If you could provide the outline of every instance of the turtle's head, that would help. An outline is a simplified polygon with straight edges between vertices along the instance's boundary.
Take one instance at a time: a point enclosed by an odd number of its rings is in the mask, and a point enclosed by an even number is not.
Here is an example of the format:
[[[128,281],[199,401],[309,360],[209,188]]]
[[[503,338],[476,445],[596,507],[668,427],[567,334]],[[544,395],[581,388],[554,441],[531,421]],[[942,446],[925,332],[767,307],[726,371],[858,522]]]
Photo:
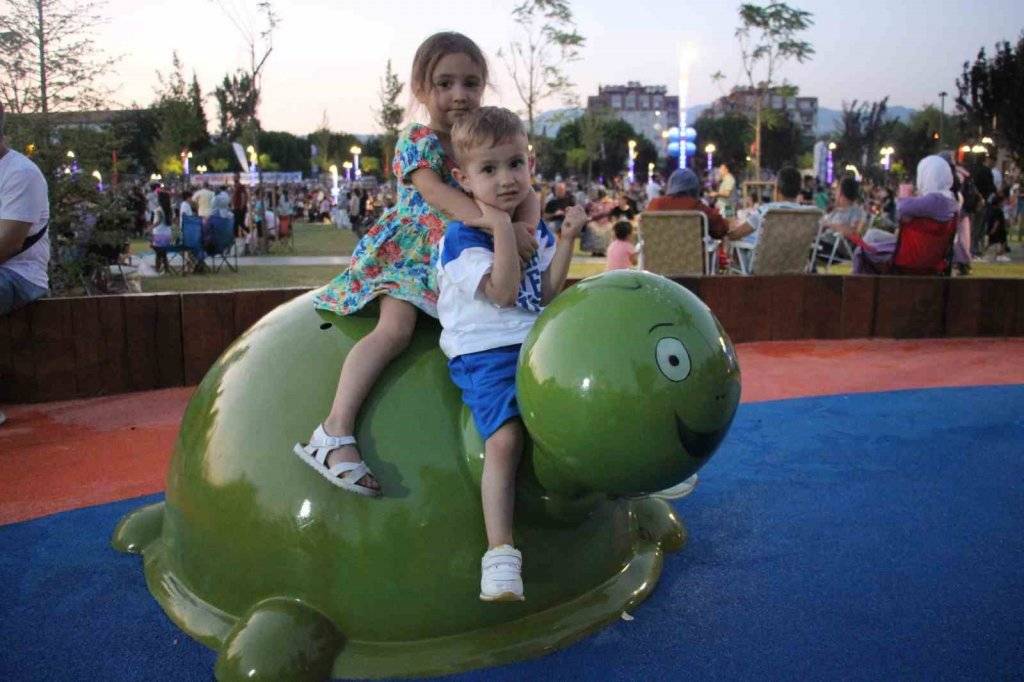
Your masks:
[[[692,475],[709,459],[729,429],[740,398],[740,372],[732,343],[707,306],[685,288],[665,278],[644,272],[614,271],[584,280],[557,297],[539,318],[524,345],[517,374],[517,388],[522,416],[535,444],[534,465],[539,480],[546,488],[568,492],[596,491],[626,495],[644,494],[667,488]]]

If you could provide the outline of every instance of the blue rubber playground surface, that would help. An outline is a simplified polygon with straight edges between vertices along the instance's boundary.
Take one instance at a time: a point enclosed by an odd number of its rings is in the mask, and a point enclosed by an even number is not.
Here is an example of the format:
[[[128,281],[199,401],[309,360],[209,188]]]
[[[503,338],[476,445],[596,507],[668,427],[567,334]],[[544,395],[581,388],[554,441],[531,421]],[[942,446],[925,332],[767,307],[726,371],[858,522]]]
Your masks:
[[[535,660],[454,676],[457,680],[1023,679],[1024,670],[1024,385],[948,388],[793,399],[742,405],[728,438],[701,474],[696,492],[675,504],[691,534],[682,552],[668,556],[658,588],[631,616],[566,649]],[[139,557],[118,554],[108,545],[112,529],[123,514],[160,495],[79,509],[0,528],[0,680],[211,680],[215,654],[177,630],[146,591]]]

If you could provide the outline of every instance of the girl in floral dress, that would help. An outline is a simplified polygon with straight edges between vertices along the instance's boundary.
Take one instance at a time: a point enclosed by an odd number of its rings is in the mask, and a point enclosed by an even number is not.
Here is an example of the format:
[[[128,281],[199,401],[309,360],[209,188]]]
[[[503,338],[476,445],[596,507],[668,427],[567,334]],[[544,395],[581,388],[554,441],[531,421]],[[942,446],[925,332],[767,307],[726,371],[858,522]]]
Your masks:
[[[384,368],[407,347],[412,335],[418,309],[436,317],[437,286],[435,265],[437,246],[451,218],[486,230],[490,228],[473,199],[459,189],[451,173],[453,166],[449,132],[455,121],[478,108],[487,80],[487,61],[475,42],[458,33],[446,32],[430,36],[416,51],[410,81],[411,92],[429,113],[429,125],[414,124],[405,129],[397,142],[393,168],[399,186],[397,206],[387,211],[357,244],[349,268],[333,280],[315,299],[316,307],[344,315],[355,313],[375,298],[380,298],[379,317],[376,327],[352,347],[344,362],[330,413],[314,431],[308,443],[295,444],[294,453],[339,488],[365,496],[380,496],[380,486],[358,453],[353,435],[358,411]],[[531,235],[540,219],[539,200],[532,192],[516,210],[516,231],[520,254],[528,257],[537,246]]]

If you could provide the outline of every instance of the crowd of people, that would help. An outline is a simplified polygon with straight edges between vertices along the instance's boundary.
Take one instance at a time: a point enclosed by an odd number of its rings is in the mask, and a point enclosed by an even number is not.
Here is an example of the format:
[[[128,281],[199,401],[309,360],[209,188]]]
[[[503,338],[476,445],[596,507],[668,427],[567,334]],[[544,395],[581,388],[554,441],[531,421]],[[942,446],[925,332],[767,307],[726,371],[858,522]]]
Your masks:
[[[763,215],[771,208],[817,207],[824,214],[820,250],[840,260],[854,260],[854,246],[867,234],[879,242],[878,233],[895,234],[901,219],[910,216],[899,209],[915,192],[915,184],[890,180],[879,182],[849,173],[839,176],[831,185],[788,166],[779,170],[774,179],[775,196],[765,193],[763,183],[744,193],[727,164],[722,164],[707,177],[687,168],[674,171],[665,182],[654,173],[643,186],[620,175],[607,183],[601,178],[589,184],[575,176],[536,185],[544,200],[543,218],[557,230],[566,209],[577,204],[585,209],[588,219],[581,238],[580,250],[601,257],[615,240],[637,241],[637,216],[643,211],[700,210],[707,215],[710,238],[726,241],[722,249],[723,265],[727,259],[729,241],[741,241],[752,247],[757,240]],[[951,181],[947,189],[958,205],[958,228],[953,257],[957,274],[969,274],[972,262],[1010,263],[1009,229],[1024,231],[1024,195],[1021,191],[1019,171],[999,172],[992,156],[970,169],[956,161],[951,152],[932,157],[949,166]],[[628,262],[617,256],[609,259],[609,268],[625,267]],[[934,170],[936,161],[930,161],[928,167]]]

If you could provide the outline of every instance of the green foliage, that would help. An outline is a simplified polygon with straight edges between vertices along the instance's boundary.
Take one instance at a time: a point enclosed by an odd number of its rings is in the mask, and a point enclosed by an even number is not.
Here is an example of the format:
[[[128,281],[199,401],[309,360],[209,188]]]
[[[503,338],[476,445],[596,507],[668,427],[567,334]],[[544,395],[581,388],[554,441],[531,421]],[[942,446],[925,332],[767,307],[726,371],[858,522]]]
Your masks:
[[[197,152],[208,144],[205,115],[202,110],[200,89],[194,75],[191,86],[185,82],[184,69],[176,50],[172,54],[172,69],[166,77],[158,72],[159,89],[157,99],[152,108],[158,127],[157,137],[152,146],[152,154],[161,173],[179,175],[183,173],[183,154],[188,151]]]
[[[955,101],[962,112],[971,132],[977,131],[978,135],[991,134],[998,145],[1007,148],[1018,165],[1024,165],[1024,31],[1014,46],[1006,40],[996,45],[994,56],[988,57],[984,49],[980,50],[973,64],[964,63],[962,76],[957,79],[958,94]]]
[[[889,129],[886,116],[888,96],[879,101],[871,103],[865,102],[858,105],[858,101],[854,100],[849,104],[843,103],[842,119],[837,123],[838,147],[834,155],[837,160],[836,166],[840,168],[850,163],[864,171],[877,157],[877,151],[882,145]]]
[[[698,147],[700,152],[707,143],[713,143],[716,147],[715,158],[720,162],[728,163],[731,170],[736,173],[746,167],[750,145],[753,141],[753,130],[746,116],[736,113],[730,113],[717,117],[706,111],[694,124],[698,137]]]
[[[775,125],[766,128],[762,134],[762,166],[776,171],[788,165],[799,168],[799,157],[811,149],[812,141],[804,135],[801,128],[788,117],[783,116]]]
[[[915,112],[906,123],[896,120],[888,122],[884,129],[884,142],[890,142],[896,151],[895,156],[905,169],[914,170],[922,158],[942,150],[943,146],[938,139],[938,132],[940,128],[940,117],[942,121],[942,129],[949,131],[955,130],[958,125],[957,117],[942,114],[935,106],[927,106],[923,110]],[[896,166],[894,162],[893,173],[896,174]]]
[[[50,268],[50,285],[55,294],[67,293],[84,286],[86,293],[102,287],[107,266],[114,262],[127,248],[133,218],[128,209],[127,195],[119,189],[98,192],[95,180],[84,173],[72,176],[63,174],[50,178],[50,222],[52,253]]]
[[[568,170],[587,172],[589,178],[599,175],[608,179],[624,172],[627,167],[629,139],[637,141],[635,168],[638,177],[642,177],[649,162],[657,162],[657,150],[653,143],[634,129],[629,123],[601,112],[589,112],[583,116],[562,126],[554,140],[548,141],[537,140],[538,170],[547,177],[563,174]]]
[[[104,56],[91,36],[103,21],[102,2],[95,0],[0,0],[0,97],[10,113],[45,113],[66,110],[84,110],[101,108],[108,100],[108,90],[99,84],[117,60]]]
[[[253,125],[257,131],[260,125],[257,116],[257,110],[259,99],[259,92],[251,75],[239,69],[235,74],[225,75],[221,85],[215,88],[214,93],[218,106],[220,134],[232,140],[240,140],[248,126]]]
[[[404,108],[398,105],[398,100],[404,86],[392,69],[390,58],[387,62],[385,74],[381,82],[380,98],[381,108],[375,112],[377,122],[384,131],[381,141],[383,164],[386,176],[390,174],[391,159],[397,140],[404,114]]]
[[[775,85],[775,76],[784,63],[795,59],[799,64],[811,59],[815,51],[809,42],[798,40],[798,34],[810,28],[813,24],[812,13],[794,8],[780,2],[771,2],[764,6],[746,3],[739,7],[740,24],[735,33],[741,51],[742,65],[750,88],[756,90],[758,94],[755,117],[755,140],[761,141],[761,116],[765,94]],[[760,168],[763,144],[758,144],[755,150],[755,168]]]
[[[507,47],[499,49],[498,53],[515,85],[516,91],[526,110],[529,137],[533,138],[535,113],[540,103],[553,96],[561,95],[566,104],[575,102],[572,83],[565,70],[568,64],[579,59],[579,51],[586,39],[578,33],[568,0],[523,0],[512,9],[512,19],[518,30],[518,34]]]

